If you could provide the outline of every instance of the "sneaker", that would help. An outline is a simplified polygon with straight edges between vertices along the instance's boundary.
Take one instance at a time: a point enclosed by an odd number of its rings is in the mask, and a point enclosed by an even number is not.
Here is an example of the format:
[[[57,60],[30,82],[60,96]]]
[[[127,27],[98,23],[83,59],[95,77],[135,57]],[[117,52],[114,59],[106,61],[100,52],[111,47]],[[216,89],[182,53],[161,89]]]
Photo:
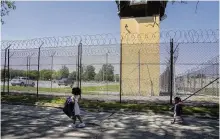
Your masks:
[[[85,124],[83,123],[81,123],[77,126],[80,128],[85,127]]]
[[[75,128],[75,123],[74,125],[73,123],[68,126],[69,127]]]

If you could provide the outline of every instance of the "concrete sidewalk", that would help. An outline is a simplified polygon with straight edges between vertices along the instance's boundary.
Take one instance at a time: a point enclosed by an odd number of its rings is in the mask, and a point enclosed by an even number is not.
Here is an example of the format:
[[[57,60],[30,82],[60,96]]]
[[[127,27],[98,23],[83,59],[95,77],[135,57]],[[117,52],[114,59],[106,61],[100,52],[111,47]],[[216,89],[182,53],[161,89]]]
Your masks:
[[[1,120],[2,124],[1,128],[2,139],[29,139],[33,138],[44,139],[56,138],[69,139],[67,138],[75,139],[86,138],[90,139],[94,138],[103,139],[123,139],[127,138],[140,139],[156,139],[165,138],[169,139],[176,138],[201,138],[219,139],[218,131],[219,133],[219,127],[218,120],[204,119],[199,119],[191,117],[187,117],[185,118],[187,122],[186,125],[176,125],[178,124],[170,125],[171,117],[162,115],[151,115],[144,113],[136,112],[130,113],[126,112],[126,113],[119,112],[115,113],[99,112],[95,113],[85,111],[83,117],[86,124],[86,128],[76,129],[69,128],[67,127],[71,120],[64,115],[61,109],[52,108],[44,107],[28,106],[20,105],[12,105],[2,104],[2,118]]]

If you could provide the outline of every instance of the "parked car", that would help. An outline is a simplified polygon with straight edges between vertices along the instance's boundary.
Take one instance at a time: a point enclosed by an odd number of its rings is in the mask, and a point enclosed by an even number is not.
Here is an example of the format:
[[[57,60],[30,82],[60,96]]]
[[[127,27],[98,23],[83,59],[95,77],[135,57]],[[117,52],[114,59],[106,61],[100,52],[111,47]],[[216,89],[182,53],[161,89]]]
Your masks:
[[[13,78],[11,81],[11,85],[14,86],[18,85],[23,86],[30,86],[34,87],[35,86],[35,82],[27,77],[15,77],[17,78]]]
[[[66,86],[74,84],[74,81],[72,79],[68,78],[63,78],[59,80],[58,79],[58,84],[59,86],[64,85]]]

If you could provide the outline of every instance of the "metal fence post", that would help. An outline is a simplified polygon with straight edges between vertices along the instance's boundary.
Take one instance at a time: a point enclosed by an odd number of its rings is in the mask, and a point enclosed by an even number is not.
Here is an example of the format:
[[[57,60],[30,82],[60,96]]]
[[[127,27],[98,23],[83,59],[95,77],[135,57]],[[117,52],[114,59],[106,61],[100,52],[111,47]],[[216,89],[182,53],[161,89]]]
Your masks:
[[[80,43],[78,45],[78,50],[77,65],[77,87],[81,88],[81,81],[82,77],[81,79],[82,69],[82,44],[80,40]],[[81,100],[81,96],[80,94],[80,98]]]
[[[3,88],[3,92],[5,92],[5,83],[6,79],[5,81],[6,75],[6,66],[7,62],[6,64],[7,60],[7,50],[10,48],[11,44],[6,48],[5,49],[5,55],[4,68],[4,75]],[[9,55],[8,56],[9,58]]]
[[[140,73],[140,65],[141,67],[140,62],[140,49],[138,52],[138,89],[139,97],[141,95],[140,88],[141,87],[140,82],[140,76],[141,78]]]
[[[31,69],[30,70],[31,65],[30,67],[31,63],[31,56],[29,56],[28,61],[28,85],[29,83],[29,79],[30,77],[29,76]]]
[[[78,62],[78,56],[76,56],[76,75],[75,79],[77,83],[78,76],[77,71],[78,73],[78,65],[77,60]],[[75,87],[75,82],[73,86]]]
[[[170,44],[170,104],[172,104],[173,89],[173,54],[174,56],[173,47],[173,39],[171,39]]]
[[[79,65],[80,61],[79,63],[80,59],[79,57],[80,53],[80,44],[78,44],[78,56],[77,61],[78,59],[77,64],[77,87],[79,87],[80,74]]]
[[[80,80],[79,87],[81,88],[82,74],[82,43],[80,41]],[[81,97],[81,96],[80,95],[80,97]]]
[[[50,89],[52,93],[52,84],[53,80],[52,82],[53,69],[53,60],[54,56],[56,53],[55,51],[51,56],[51,89]]]
[[[80,69],[80,73],[79,71],[80,75],[80,79],[79,86],[81,88],[82,74],[82,43],[80,41],[80,56],[79,59],[80,57],[79,61],[80,63],[79,62],[80,68],[79,66]],[[80,94],[80,98],[81,100],[81,95],[83,94]]]
[[[27,68],[26,75],[27,79],[26,82],[28,81],[29,75],[29,56],[27,56],[27,66],[26,64]],[[29,83],[25,83],[27,84]]]
[[[121,103],[122,93],[122,40],[120,43],[120,85],[119,83],[120,87],[120,93],[119,91],[120,95],[120,99],[119,97],[120,100],[120,104]]]
[[[31,56],[33,56],[34,53],[31,54],[31,55],[27,56],[27,80],[26,81],[28,85],[29,83],[29,77],[30,79],[29,75],[31,70],[30,71],[31,60]]]
[[[10,49],[8,49],[8,61],[6,62],[8,62],[7,66],[8,70],[7,68],[8,81],[7,84],[8,82],[7,86],[8,92],[9,95],[9,81],[10,75],[9,67],[9,63],[10,59],[9,61],[10,57],[9,54],[10,56]]]
[[[7,49],[5,49],[5,57],[4,66],[3,75],[4,73],[3,82],[3,92],[5,92],[5,83],[6,73],[6,69],[7,55]]]
[[[39,86],[40,70],[39,67],[40,69],[40,52],[41,48],[44,43],[43,43],[39,46],[38,51],[38,71],[37,84],[37,102],[38,100]]]
[[[106,85],[107,89],[106,87],[107,91],[107,96],[108,94],[108,79],[109,77],[107,73],[108,67],[108,51],[106,54],[106,62],[105,75],[106,81]]]

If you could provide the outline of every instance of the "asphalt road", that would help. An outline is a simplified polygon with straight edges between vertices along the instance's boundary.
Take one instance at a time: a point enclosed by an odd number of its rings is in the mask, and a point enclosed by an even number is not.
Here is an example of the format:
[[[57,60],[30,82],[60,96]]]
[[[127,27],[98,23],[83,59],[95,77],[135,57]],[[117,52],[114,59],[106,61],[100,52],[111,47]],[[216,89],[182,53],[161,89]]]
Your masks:
[[[83,138],[94,139],[140,139],[172,139],[176,138],[203,139],[219,139],[219,127],[218,120],[204,119],[197,118],[191,117],[184,117],[186,122],[184,125],[174,124],[175,125],[170,124],[172,117],[164,115],[157,115],[153,113],[149,114],[138,112],[127,113],[121,112],[110,113],[104,112],[89,112],[84,109],[82,117],[86,125],[86,128],[76,129],[66,127],[71,123],[71,120],[64,115],[61,109],[52,108],[44,107],[26,106],[20,105],[13,105],[1,104],[1,111],[1,139],[33,139],[31,138],[39,139],[79,139]]]
[[[102,86],[107,85],[106,83],[100,82],[82,82],[81,85],[84,86]],[[51,88],[51,82],[49,81],[39,81],[39,87],[47,88]],[[63,85],[59,86],[58,83],[56,83],[52,82],[52,88],[64,88],[69,86],[65,86]],[[111,82],[109,83],[108,84],[109,85],[120,84],[118,83]],[[35,80],[35,87],[37,83]],[[9,82],[10,86],[11,86],[10,80]],[[3,85],[3,82],[0,83]],[[7,81],[5,84],[7,85]]]

